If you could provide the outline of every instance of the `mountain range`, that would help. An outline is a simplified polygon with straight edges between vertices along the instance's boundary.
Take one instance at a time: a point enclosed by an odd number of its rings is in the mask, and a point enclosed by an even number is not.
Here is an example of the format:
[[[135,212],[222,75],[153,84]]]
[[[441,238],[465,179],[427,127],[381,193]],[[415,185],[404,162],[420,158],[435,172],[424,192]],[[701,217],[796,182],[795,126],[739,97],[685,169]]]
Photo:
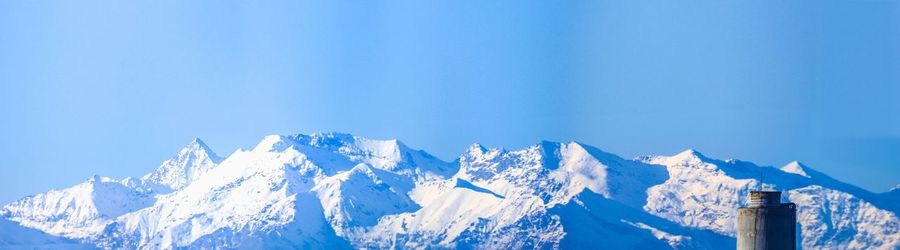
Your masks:
[[[278,248],[329,249],[372,248],[412,249],[433,248],[480,249],[718,249],[734,247],[737,208],[747,205],[749,190],[782,190],[785,202],[797,203],[798,245],[805,249],[900,249],[900,188],[878,194],[837,180],[796,161],[780,167],[760,166],[747,161],[714,159],[692,149],[670,156],[648,156],[626,159],[579,142],[564,143],[544,141],[522,149],[509,150],[473,144],[451,163],[395,140],[378,140],[338,133],[265,136],[252,150],[240,149],[222,158],[197,138],[151,172],[139,178],[114,179],[95,175],[74,186],[25,197],[0,208],[0,249],[71,249]]]

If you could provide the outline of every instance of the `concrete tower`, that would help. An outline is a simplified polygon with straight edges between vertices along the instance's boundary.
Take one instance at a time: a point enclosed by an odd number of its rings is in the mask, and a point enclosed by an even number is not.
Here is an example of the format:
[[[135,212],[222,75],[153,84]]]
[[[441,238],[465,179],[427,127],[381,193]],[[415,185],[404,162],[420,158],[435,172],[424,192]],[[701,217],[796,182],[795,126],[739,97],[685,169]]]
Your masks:
[[[739,209],[737,228],[737,250],[776,250],[787,249],[792,250],[796,249],[796,207],[794,203],[781,203],[781,192],[775,191],[751,191],[750,196],[750,203],[748,207]]]

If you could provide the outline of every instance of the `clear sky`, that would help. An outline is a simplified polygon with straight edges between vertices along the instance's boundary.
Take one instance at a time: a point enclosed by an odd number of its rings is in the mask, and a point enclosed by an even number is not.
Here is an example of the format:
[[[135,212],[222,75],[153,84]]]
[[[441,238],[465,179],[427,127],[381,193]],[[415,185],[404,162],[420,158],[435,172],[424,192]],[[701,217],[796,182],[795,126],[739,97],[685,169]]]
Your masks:
[[[339,131],[375,138],[396,138],[450,161],[472,143],[516,149],[545,140],[584,142],[628,158],[648,154],[673,154],[692,147],[714,158],[738,158],[764,165],[781,165],[795,159],[844,181],[881,193],[900,183],[900,2],[871,0],[845,1],[718,1],[387,1],[223,1],[38,1],[0,0],[0,204],[20,197],[78,183],[95,174],[120,178],[146,174],[197,136],[222,155],[256,144],[264,135]]]

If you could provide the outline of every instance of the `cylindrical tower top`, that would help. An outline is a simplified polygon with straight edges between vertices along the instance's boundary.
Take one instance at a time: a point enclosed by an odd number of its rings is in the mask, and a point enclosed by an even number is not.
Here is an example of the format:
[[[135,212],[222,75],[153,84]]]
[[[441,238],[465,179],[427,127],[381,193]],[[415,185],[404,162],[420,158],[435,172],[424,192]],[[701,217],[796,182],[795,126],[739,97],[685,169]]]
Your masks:
[[[750,191],[750,200],[749,207],[775,206],[781,205],[781,192],[777,191]]]

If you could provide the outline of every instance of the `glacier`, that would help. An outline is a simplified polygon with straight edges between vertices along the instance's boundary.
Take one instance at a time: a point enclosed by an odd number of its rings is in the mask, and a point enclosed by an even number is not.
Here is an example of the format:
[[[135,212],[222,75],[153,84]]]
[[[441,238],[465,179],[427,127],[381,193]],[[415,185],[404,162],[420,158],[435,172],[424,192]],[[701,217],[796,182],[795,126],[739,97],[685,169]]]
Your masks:
[[[711,249],[734,248],[737,207],[746,205],[749,191],[762,188],[783,191],[785,201],[798,204],[798,247],[805,249],[900,249],[900,187],[884,193],[876,193],[839,181],[796,161],[775,168],[734,159],[722,160],[710,158],[693,149],[669,156],[644,156],[629,160],[580,142],[540,142],[516,151],[473,144],[451,163],[395,140],[377,140],[337,132],[265,136],[253,149],[240,149],[222,158],[200,139],[195,139],[156,169],[139,178],[114,179],[94,175],[78,185],[25,197],[0,208],[0,249],[154,249],[197,248],[410,249],[441,248],[470,249]]]

